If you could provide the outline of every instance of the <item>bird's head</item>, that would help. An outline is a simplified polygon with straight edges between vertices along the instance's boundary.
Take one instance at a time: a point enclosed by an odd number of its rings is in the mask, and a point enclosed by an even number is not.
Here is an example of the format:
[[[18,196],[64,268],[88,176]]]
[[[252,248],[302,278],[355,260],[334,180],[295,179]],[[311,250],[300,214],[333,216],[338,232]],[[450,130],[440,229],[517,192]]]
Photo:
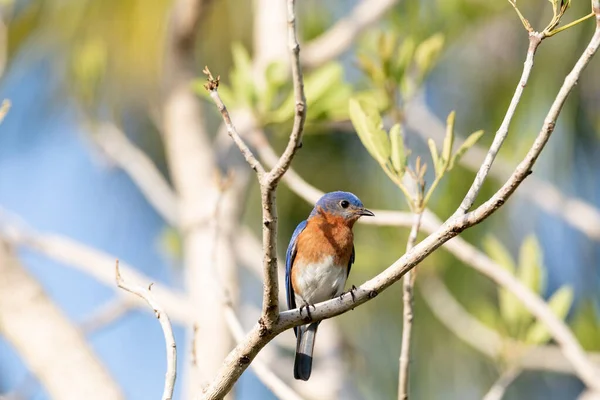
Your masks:
[[[318,200],[311,214],[311,217],[321,213],[324,213],[330,216],[336,217],[340,217],[349,222],[354,222],[362,216],[374,216],[373,212],[365,208],[359,198],[352,193],[340,191],[326,193]]]

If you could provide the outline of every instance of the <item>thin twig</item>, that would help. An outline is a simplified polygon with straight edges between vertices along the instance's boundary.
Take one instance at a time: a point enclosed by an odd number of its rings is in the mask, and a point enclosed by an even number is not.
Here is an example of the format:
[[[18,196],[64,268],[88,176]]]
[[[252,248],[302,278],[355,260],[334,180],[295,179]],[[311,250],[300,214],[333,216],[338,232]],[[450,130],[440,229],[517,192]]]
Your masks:
[[[484,396],[482,400],[501,400],[510,385],[518,376],[523,370],[519,367],[515,367],[505,370],[498,379]]]
[[[126,282],[121,276],[119,269],[119,263],[117,259],[115,266],[116,282],[118,287],[138,296],[146,301],[153,310],[160,323],[165,338],[167,359],[167,368],[165,376],[165,381],[162,400],[172,400],[177,372],[177,356],[176,345],[170,321],[167,314],[154,298],[151,292],[152,283],[146,288]]]
[[[474,203],[479,192],[491,168],[495,158],[508,134],[509,127],[517,107],[519,103],[533,67],[534,57],[537,49],[544,37],[543,33],[534,33],[529,34],[529,45],[523,70],[522,75],[501,125],[495,135],[493,143],[488,151],[484,160],[480,167],[475,179],[469,190],[455,214],[458,215],[463,215],[469,211]]]
[[[207,82],[204,86],[215,103],[222,117],[227,128],[227,132],[237,146],[249,165],[257,174],[260,180],[262,180],[265,173],[265,169],[257,159],[241,137],[232,121],[226,106],[221,99],[218,92],[218,88],[220,81],[220,75],[215,80],[207,66],[204,67],[203,72],[207,77]]]
[[[563,220],[570,226],[580,231],[593,240],[600,241],[600,211],[590,203],[563,193],[553,184],[534,175],[529,177],[527,185],[522,186],[517,193],[524,197],[544,211]],[[422,95],[407,104],[406,122],[410,129],[417,132],[424,138],[433,136],[439,140],[444,137],[444,124],[431,111],[425,103]],[[472,170],[477,171],[486,155],[487,149],[475,144],[460,160],[461,165]],[[510,176],[514,168],[508,163],[497,158],[494,163],[494,168],[490,170],[490,176],[502,182],[506,181]],[[373,219],[358,220],[365,223],[369,222],[374,223]]]
[[[333,317],[356,307],[372,299],[399,279],[435,250],[463,231],[479,223],[500,208],[529,173],[531,167],[543,149],[553,130],[554,124],[568,95],[575,84],[576,80],[597,50],[600,40],[600,7],[597,7],[597,29],[589,44],[562,86],[549,112],[542,129],[525,159],[517,168],[503,187],[488,201],[474,211],[464,215],[453,216],[437,230],[418,244],[380,274],[363,284],[354,291],[354,296],[331,300],[316,305],[311,311],[311,320],[315,321]],[[307,318],[296,309],[280,313],[277,322],[269,329],[259,322],[243,340],[227,357],[217,375],[205,392],[205,399],[219,399],[228,392],[259,351],[278,334],[284,330],[307,322]],[[540,299],[505,270],[494,271],[495,280],[504,286],[512,284],[515,295],[546,325],[565,352],[565,356],[572,362],[579,376],[588,387],[600,390],[600,372],[588,359],[571,332]]]
[[[408,271],[403,278],[403,320],[401,350],[399,360],[399,373],[398,400],[406,400],[409,396],[410,348],[412,329],[414,314],[414,295],[413,291],[415,278],[415,271]],[[418,212],[414,214],[414,220],[407,242],[406,251],[408,252],[414,247],[421,224],[422,212]]]
[[[101,329],[114,323],[122,318],[129,312],[138,306],[126,296],[117,296],[105,304],[104,304],[94,311],[79,324],[79,327],[84,334],[89,335]]]

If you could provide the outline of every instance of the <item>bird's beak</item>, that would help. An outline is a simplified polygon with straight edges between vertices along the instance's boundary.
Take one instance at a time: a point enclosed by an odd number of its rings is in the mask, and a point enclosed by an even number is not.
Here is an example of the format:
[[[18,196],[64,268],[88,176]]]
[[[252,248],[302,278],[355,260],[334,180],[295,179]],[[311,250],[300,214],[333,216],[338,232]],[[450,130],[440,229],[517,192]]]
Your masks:
[[[375,214],[371,211],[365,208],[363,208],[359,210],[359,215],[362,216],[374,216]]]

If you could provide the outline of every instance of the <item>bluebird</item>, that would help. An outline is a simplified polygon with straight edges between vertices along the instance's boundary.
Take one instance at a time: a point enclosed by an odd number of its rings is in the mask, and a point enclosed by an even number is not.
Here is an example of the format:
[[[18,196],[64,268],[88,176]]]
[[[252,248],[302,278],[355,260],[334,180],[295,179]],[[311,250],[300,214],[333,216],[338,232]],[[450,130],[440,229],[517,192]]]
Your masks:
[[[300,312],[305,307],[310,317],[310,306],[317,303],[342,295],[355,255],[352,227],[361,216],[375,216],[372,212],[366,209],[357,196],[349,192],[337,191],[326,194],[318,200],[308,219],[302,222],[296,227],[289,244],[286,255],[286,287],[288,308],[293,309],[300,305]],[[312,356],[316,332],[320,321],[294,328],[297,339],[294,367],[294,379],[309,380],[312,368]]]

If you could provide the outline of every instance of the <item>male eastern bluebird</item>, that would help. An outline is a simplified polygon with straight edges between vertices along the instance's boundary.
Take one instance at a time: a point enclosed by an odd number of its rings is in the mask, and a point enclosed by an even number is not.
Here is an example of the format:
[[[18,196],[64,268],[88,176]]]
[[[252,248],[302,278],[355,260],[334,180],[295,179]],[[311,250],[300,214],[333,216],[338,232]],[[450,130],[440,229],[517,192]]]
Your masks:
[[[309,307],[314,304],[331,299],[342,294],[346,281],[355,258],[352,227],[361,216],[373,216],[373,213],[365,208],[360,200],[353,193],[337,191],[326,194],[318,200],[308,219],[302,222],[296,227],[289,244],[286,255],[286,286],[288,309],[295,309],[298,302],[301,307],[305,307],[310,316]],[[316,332],[320,321],[294,328],[297,340],[294,368],[294,379],[308,380],[311,374],[313,349]]]

